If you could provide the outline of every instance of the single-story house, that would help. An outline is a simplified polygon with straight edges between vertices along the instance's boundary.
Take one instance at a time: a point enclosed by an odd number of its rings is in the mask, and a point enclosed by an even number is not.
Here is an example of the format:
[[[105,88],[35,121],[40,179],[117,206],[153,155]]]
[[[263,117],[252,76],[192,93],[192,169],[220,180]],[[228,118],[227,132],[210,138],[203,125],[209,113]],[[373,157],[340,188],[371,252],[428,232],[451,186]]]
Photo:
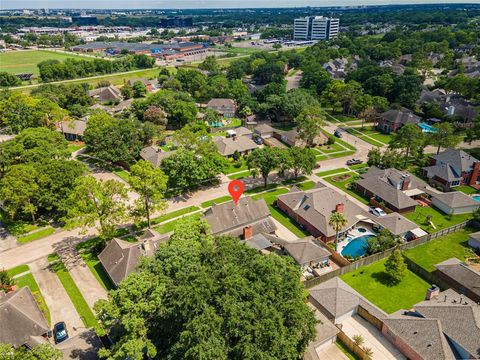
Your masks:
[[[449,149],[429,157],[429,166],[423,168],[423,173],[432,185],[439,187],[444,191],[448,191],[457,186],[465,184],[472,185],[477,184],[479,180],[480,162],[475,158],[462,150]]]
[[[230,137],[236,136],[237,137],[245,136],[249,138],[252,138],[253,134],[251,130],[250,130],[245,127],[238,127],[236,128],[231,130],[227,130],[227,137],[230,131],[231,133]]]
[[[476,201],[470,196],[458,191],[452,191],[454,192],[440,193],[435,193],[431,192],[431,200],[432,204],[446,214],[452,214],[450,215],[471,213],[480,207],[480,202]]]
[[[385,112],[380,115],[380,118],[377,126],[380,131],[387,134],[398,131],[401,127],[407,124],[418,124],[421,119],[417,116],[410,110],[406,108],[399,109],[392,109]]]
[[[313,237],[310,236],[303,239],[292,241],[285,241],[281,244],[283,247],[285,252],[293,258],[302,268],[311,267],[316,267],[319,265],[327,265],[330,256],[330,252],[322,246],[316,243]]]
[[[394,235],[405,241],[409,241],[422,236],[427,235],[427,233],[420,228],[419,228],[417,224],[409,220],[400,214],[394,212],[380,217],[375,217],[374,220],[381,228],[386,228]]]
[[[287,194],[281,195],[277,198],[277,206],[311,234],[325,242],[334,241],[336,234],[335,230],[329,225],[329,219],[334,212],[339,212],[343,214],[347,220],[347,225],[340,234],[340,235],[355,226],[359,222],[367,220],[369,216],[368,213],[346,196],[341,194],[333,189],[328,187],[315,188],[307,191],[302,191],[294,186]]]
[[[111,111],[115,114],[117,114],[121,113],[132,105],[134,99],[127,99],[122,101],[113,107]]]
[[[175,150],[171,151],[163,151],[160,147],[153,145],[143,148],[140,153],[140,157],[145,160],[150,162],[154,167],[160,167],[162,160],[169,157],[170,156],[175,153]]]
[[[252,139],[247,136],[234,136],[228,138],[218,137],[213,140],[220,154],[224,156],[228,157],[232,156],[236,151],[241,155],[245,155],[255,149],[259,147]]]
[[[381,204],[392,211],[403,213],[414,211],[416,207],[417,203],[414,198],[425,193],[426,183],[408,172],[399,170],[394,168],[382,169],[372,166],[366,173],[361,175],[361,178],[354,183],[356,191],[366,197],[370,198],[372,205],[377,206]]]
[[[269,125],[267,124],[260,124],[254,128],[253,133],[263,139],[271,138],[273,135],[275,131],[275,129]]]
[[[273,220],[269,209],[264,199],[253,200],[250,196],[240,198],[237,204],[232,201],[220,204],[213,204],[210,209],[205,211],[203,217],[210,226],[211,231],[213,235],[219,235],[228,234],[232,236],[239,237],[247,241],[255,235],[261,233],[270,234],[274,234],[277,228]]]
[[[134,78],[128,80],[127,83],[128,86],[133,87],[133,85],[137,82],[141,82],[146,88],[148,92],[151,92],[159,88],[159,83],[157,79],[150,80],[143,78]]]
[[[50,330],[48,323],[38,305],[29,287],[26,286],[11,292],[7,293],[0,291],[0,343],[11,344],[16,348],[23,346],[30,348],[42,343],[46,343],[47,334]]]
[[[278,139],[290,146],[301,147],[305,147],[306,145],[305,141],[300,138],[298,133],[296,129],[294,129],[287,131],[275,130],[273,136]],[[329,138],[321,131],[313,140],[313,145],[318,146],[326,144]]]
[[[236,112],[237,108],[235,101],[231,99],[223,98],[214,98],[209,101],[206,106],[209,109],[217,111],[220,115],[224,117],[231,118],[235,117]]]
[[[169,234],[162,235],[151,229],[147,229],[145,233],[139,240],[139,242],[130,242],[116,238],[110,240],[98,257],[103,267],[115,286],[118,286],[122,280],[135,271],[140,262],[142,256],[153,256],[158,249],[161,242],[165,242],[169,239]]]
[[[82,141],[83,139],[84,132],[87,126],[87,122],[83,120],[68,120],[62,121],[57,123],[57,130],[63,134],[67,140],[72,141]]]
[[[468,245],[478,251],[480,251],[480,231],[469,234],[469,238]]]
[[[435,275],[449,284],[454,289],[458,292],[467,296],[475,302],[480,304],[480,272],[463,262],[462,262],[456,258],[451,258],[435,265],[436,270]]]
[[[120,90],[116,87],[112,85],[111,85],[107,87],[103,87],[88,91],[88,96],[89,96],[100,102],[120,101],[122,100],[122,96]]]

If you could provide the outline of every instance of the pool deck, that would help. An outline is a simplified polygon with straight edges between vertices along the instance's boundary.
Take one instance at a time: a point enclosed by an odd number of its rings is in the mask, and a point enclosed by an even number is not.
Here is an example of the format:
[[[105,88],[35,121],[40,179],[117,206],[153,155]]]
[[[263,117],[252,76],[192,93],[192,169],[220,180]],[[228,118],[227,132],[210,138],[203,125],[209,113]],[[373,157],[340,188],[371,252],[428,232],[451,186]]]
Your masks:
[[[357,238],[367,235],[372,235],[376,236],[376,234],[362,226],[352,229],[347,231],[347,235],[343,240],[338,243],[337,248],[337,253],[341,254],[344,248],[352,241]],[[362,229],[366,231],[359,231],[359,229]]]

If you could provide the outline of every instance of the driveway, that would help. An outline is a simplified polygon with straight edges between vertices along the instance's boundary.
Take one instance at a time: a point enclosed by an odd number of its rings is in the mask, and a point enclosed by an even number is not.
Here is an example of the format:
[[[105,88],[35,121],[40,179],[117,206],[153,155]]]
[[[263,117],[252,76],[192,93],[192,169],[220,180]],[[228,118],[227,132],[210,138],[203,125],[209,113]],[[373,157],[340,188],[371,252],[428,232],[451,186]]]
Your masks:
[[[379,330],[358,315],[355,315],[342,322],[342,331],[351,338],[355,335],[361,335],[365,341],[363,346],[372,349],[373,353],[372,360],[402,360],[406,359],[381,333]]]
[[[65,359],[93,360],[99,359],[98,354],[98,350],[102,347],[102,343],[98,337],[95,333],[93,329],[91,329],[80,333],[57,345],[57,348],[61,350]]]
[[[320,347],[316,349],[317,354],[319,359],[322,360],[348,360],[349,358],[339,349],[337,345],[333,343],[328,345],[324,347]]]
[[[37,283],[48,307],[50,312],[52,326],[59,321],[65,321],[70,336],[76,336],[85,327],[81,319],[58,277],[54,271],[50,270],[47,258],[43,258],[29,264],[31,272]]]

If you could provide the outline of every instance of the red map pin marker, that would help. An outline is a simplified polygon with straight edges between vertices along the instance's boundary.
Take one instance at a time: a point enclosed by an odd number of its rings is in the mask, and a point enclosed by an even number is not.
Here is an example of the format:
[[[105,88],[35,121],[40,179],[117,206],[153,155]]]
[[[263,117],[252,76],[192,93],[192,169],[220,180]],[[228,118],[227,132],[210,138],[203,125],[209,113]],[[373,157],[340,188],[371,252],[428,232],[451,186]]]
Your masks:
[[[244,184],[242,181],[238,180],[234,180],[230,182],[228,186],[228,190],[236,206],[236,203],[237,205],[239,199],[243,193],[244,191]]]

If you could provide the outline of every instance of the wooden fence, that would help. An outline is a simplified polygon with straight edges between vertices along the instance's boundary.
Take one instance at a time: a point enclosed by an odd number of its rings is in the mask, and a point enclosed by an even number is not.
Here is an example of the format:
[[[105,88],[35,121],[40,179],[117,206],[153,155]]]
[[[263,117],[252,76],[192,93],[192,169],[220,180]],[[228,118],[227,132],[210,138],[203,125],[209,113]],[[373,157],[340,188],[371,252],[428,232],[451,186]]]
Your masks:
[[[303,284],[306,288],[310,288],[333,278],[356,270],[361,267],[368,265],[388,257],[392,254],[395,249],[394,247],[383,252],[374,254],[360,259],[350,264],[307,281]],[[441,236],[454,232],[464,228],[471,223],[469,220],[464,222],[431,234],[426,235],[406,243],[399,245],[400,250],[406,250],[426,243]],[[412,263],[411,261],[406,263]]]
[[[371,360],[371,357],[367,355],[363,349],[359,346],[351,339],[341,330],[340,331],[337,335],[337,337],[341,342],[345,344],[345,346],[355,354],[359,359],[364,360]]]

